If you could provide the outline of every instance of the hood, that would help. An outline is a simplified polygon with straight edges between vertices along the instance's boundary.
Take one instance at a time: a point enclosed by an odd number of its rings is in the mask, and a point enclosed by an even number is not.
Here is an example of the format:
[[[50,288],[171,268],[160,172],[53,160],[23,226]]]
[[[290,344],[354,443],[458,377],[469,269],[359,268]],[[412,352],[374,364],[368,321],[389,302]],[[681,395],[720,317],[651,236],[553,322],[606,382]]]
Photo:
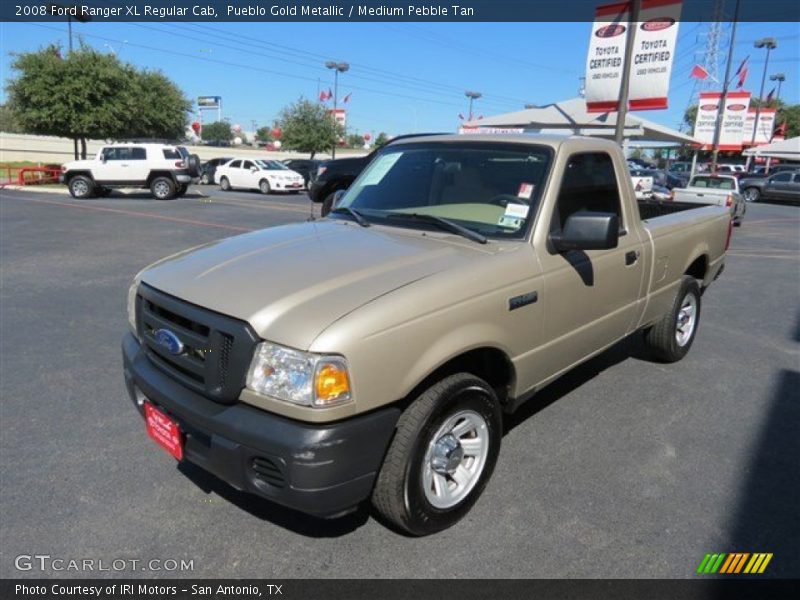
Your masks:
[[[318,335],[334,321],[378,297],[442,270],[469,263],[497,250],[453,237],[387,227],[362,228],[352,222],[325,220],[277,227],[230,238],[175,255],[154,264],[143,272],[141,280],[154,288],[192,303],[249,322],[262,338],[300,349],[307,349]]]

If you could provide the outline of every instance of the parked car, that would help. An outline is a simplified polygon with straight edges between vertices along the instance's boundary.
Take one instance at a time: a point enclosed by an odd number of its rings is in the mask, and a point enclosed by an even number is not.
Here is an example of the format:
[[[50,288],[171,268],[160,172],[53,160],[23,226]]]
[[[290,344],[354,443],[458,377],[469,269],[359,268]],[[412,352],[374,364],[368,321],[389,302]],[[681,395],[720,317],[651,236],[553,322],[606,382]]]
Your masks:
[[[316,174],[316,171],[321,161],[312,159],[294,159],[287,159],[280,161],[290,169],[298,173],[303,177],[306,188],[309,186],[312,176]]]
[[[213,184],[215,180],[215,174],[217,167],[232,160],[232,157],[222,157],[218,158],[213,158],[201,164],[200,169],[200,183],[206,185]]]
[[[639,330],[654,358],[672,363],[685,357],[696,337],[704,291],[722,271],[730,235],[730,211],[716,206],[636,201],[622,150],[610,140],[522,135],[451,135],[405,139],[383,147],[326,218],[280,226],[225,239],[157,262],[137,275],[127,296],[130,331],[123,340],[124,376],[131,400],[144,419],[150,436],[176,459],[192,462],[238,489],[322,517],[346,514],[368,498],[385,521],[415,536],[447,529],[466,515],[484,489],[499,457],[504,417],[566,371]],[[512,465],[525,478],[527,464]]]
[[[332,209],[334,194],[338,191],[347,189],[361,172],[382,148],[377,148],[365,156],[343,158],[324,161],[319,164],[315,176],[311,178],[309,189],[309,196],[313,202],[322,204],[321,211],[323,217]],[[387,143],[391,144],[408,138],[435,135],[430,133],[423,133],[419,134],[407,134],[394,137]]]
[[[629,167],[633,170],[652,169],[656,166],[652,162],[645,160],[641,158],[628,158],[627,160]]]
[[[641,170],[637,170],[637,174],[641,176],[647,176],[652,177],[654,185],[670,189],[681,187],[685,187],[688,182],[689,177],[685,174],[675,174],[665,170],[659,169],[645,169]]]
[[[734,226],[741,226],[746,212],[746,203],[741,193],[739,180],[733,175],[700,175],[694,177],[686,188],[673,190],[674,201],[685,203],[713,204],[730,208]]]
[[[653,200],[662,201],[671,201],[674,199],[672,190],[663,186],[658,185],[654,184],[651,191],[651,196]]]
[[[765,199],[776,201],[800,202],[800,171],[792,171],[786,170],[764,178],[743,178],[739,181],[745,201],[754,202]]]
[[[276,192],[285,192],[298,193],[304,189],[304,183],[301,175],[291,170],[280,162],[276,160],[269,160],[237,158],[217,167],[215,175],[215,182],[219,183],[222,190],[226,191],[237,188],[258,190],[265,194]]]
[[[681,175],[688,177],[691,173],[692,163],[687,161],[679,161],[672,164],[668,169],[672,174]],[[696,165],[696,173],[703,173],[708,171],[709,167],[707,163],[698,162]]]
[[[184,195],[190,183],[199,176],[199,158],[182,146],[148,143],[116,143],[103,146],[94,158],[65,163],[62,167],[61,181],[67,185],[72,198],[81,199],[107,195],[115,188],[149,188],[153,197],[159,200],[165,200]]]
[[[717,164],[716,173],[725,174],[730,174],[737,175],[745,173],[746,169],[744,165],[736,164]]]
[[[749,179],[767,177],[767,176],[786,171],[795,172],[800,172],[800,165],[796,164],[787,163],[770,166],[769,171],[768,172],[766,166],[758,166],[741,176]]]

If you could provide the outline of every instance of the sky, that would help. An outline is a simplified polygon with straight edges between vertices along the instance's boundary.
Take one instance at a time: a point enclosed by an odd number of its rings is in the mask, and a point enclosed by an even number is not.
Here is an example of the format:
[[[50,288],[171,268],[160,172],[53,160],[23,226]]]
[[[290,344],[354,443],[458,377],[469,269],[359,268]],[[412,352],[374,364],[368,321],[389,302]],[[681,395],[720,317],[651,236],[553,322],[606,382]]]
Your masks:
[[[467,89],[484,94],[474,104],[474,115],[490,116],[522,109],[526,103],[540,105],[576,97],[584,71],[591,23],[108,23],[90,22],[73,24],[75,38],[140,67],[163,70],[192,100],[202,95],[218,95],[223,97],[223,117],[251,132],[253,123],[270,126],[282,107],[302,96],[316,100],[319,91],[334,87],[332,73],[323,66],[326,60],[347,61],[351,69],[339,77],[339,99],[349,94],[347,127],[349,132],[396,135],[416,131],[454,131],[459,125],[459,113],[468,116]],[[793,23],[739,23],[734,54],[734,68],[750,54],[750,72],[745,88],[757,96],[766,52],[753,47],[754,40],[770,35],[778,40],[778,48],[771,53],[768,75],[781,72],[786,76],[780,96],[789,103],[800,103],[800,25]],[[689,75],[692,65],[702,60],[709,23],[681,23],[667,109],[638,113],[645,117],[668,126],[677,127],[697,88]],[[52,43],[68,47],[67,26],[60,23],[0,23],[0,75],[5,83],[12,76],[10,53],[32,51]],[[724,74],[727,40],[720,51],[720,77]],[[730,36],[730,24],[725,25],[726,41]],[[206,112],[206,123],[216,117]],[[768,79],[765,94],[773,87]],[[3,88],[0,103],[7,96]]]

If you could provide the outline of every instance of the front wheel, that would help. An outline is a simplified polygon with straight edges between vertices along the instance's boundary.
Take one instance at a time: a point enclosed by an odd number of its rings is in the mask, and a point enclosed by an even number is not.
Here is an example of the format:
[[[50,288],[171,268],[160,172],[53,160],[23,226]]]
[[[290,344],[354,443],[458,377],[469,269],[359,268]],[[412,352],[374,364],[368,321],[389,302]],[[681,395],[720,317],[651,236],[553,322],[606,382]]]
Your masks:
[[[695,337],[699,320],[701,304],[701,293],[697,280],[690,276],[683,276],[671,310],[657,323],[648,330],[645,335],[645,342],[652,355],[657,359],[666,362],[676,362],[684,357],[690,349]]]
[[[462,518],[479,498],[493,471],[501,444],[502,417],[495,391],[485,381],[467,373],[458,373],[443,379],[425,391],[410,404],[399,419],[396,432],[378,476],[372,496],[373,507],[392,525],[410,534],[418,536],[431,534],[450,527]]]
[[[758,188],[748,188],[743,190],[742,194],[746,202],[757,202],[760,197],[760,192]]]
[[[271,192],[271,188],[269,183],[266,179],[262,179],[259,183],[259,189],[261,193],[266,195],[270,193]]]
[[[231,185],[227,177],[222,177],[220,180],[220,188],[224,191],[230,191],[231,189]]]
[[[82,175],[78,175],[70,179],[68,186],[70,194],[74,199],[85,199],[93,197],[95,194],[95,185],[91,178]]]

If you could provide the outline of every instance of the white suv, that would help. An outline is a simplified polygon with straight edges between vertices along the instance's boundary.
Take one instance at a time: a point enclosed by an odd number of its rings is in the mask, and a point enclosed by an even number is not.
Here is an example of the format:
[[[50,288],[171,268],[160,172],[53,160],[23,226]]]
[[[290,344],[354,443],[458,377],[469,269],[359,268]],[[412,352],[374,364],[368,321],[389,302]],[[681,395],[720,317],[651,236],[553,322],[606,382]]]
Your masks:
[[[109,194],[112,188],[130,187],[141,188],[149,188],[153,197],[159,200],[165,200],[185,194],[191,181],[199,176],[199,158],[195,155],[191,155],[185,147],[153,143],[115,143],[103,147],[93,159],[74,161],[62,165],[62,181],[68,185],[70,193],[75,199],[85,199],[97,195],[104,196]]]

